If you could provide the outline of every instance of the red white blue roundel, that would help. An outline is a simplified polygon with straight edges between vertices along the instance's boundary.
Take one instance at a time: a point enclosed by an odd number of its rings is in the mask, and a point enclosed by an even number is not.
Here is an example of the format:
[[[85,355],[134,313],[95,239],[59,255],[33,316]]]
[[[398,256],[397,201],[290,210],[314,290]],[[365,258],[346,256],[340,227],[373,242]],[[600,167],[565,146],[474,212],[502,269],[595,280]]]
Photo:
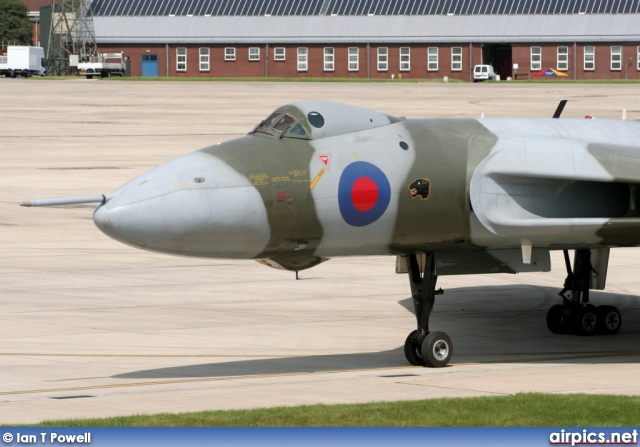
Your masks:
[[[349,225],[359,227],[368,225],[379,219],[385,212],[390,202],[391,194],[390,184],[383,171],[371,163],[360,161],[348,165],[342,173],[339,183],[338,194],[339,206],[342,217]]]

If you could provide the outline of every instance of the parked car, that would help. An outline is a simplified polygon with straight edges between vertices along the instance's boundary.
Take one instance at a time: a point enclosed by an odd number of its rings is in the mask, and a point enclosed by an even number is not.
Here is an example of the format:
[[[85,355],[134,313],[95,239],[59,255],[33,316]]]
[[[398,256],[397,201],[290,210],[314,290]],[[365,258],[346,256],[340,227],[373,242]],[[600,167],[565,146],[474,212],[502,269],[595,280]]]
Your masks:
[[[496,75],[492,66],[490,65],[475,65],[474,70],[474,82],[486,80],[496,80]]]

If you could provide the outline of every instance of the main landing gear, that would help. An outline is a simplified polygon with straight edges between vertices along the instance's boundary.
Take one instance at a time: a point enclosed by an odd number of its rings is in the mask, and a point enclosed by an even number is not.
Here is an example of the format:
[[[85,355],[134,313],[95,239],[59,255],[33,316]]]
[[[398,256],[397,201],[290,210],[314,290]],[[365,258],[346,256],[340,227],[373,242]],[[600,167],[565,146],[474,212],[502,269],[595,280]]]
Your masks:
[[[592,272],[594,272],[591,262],[591,249],[576,250],[573,269],[571,267],[568,251],[564,249],[564,256],[567,274],[563,290],[559,293],[564,303],[552,306],[548,312],[546,321],[550,331],[555,334],[567,334],[571,333],[582,336],[592,335],[598,333],[611,335],[616,333],[620,330],[622,322],[620,311],[615,306],[595,306],[589,303],[589,292]]]
[[[419,366],[442,367],[447,365],[451,358],[453,351],[453,345],[448,335],[443,332],[429,332],[429,319],[436,295],[443,294],[442,289],[435,290],[437,279],[435,272],[435,259],[433,254],[423,255],[407,255],[407,260],[412,296],[418,329],[410,333],[405,342],[404,350],[406,358],[412,365]]]

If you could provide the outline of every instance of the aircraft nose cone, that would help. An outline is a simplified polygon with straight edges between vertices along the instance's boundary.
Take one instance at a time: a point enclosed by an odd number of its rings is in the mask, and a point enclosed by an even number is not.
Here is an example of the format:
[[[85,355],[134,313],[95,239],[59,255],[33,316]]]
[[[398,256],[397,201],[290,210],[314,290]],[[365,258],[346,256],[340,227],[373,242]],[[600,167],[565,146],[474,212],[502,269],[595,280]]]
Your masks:
[[[108,224],[110,220],[110,210],[104,205],[97,208],[94,213],[93,218],[95,224],[100,230],[104,231]]]

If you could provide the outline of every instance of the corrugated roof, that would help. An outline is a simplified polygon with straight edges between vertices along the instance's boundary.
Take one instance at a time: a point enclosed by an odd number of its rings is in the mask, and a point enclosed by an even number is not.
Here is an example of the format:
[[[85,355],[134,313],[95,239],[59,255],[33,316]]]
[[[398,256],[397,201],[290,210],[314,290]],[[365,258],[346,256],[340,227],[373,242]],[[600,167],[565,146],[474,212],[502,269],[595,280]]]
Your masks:
[[[600,41],[623,42],[640,42],[640,14],[598,15],[523,15],[441,16],[319,16],[297,17],[286,16],[256,17],[241,16],[223,17],[218,16],[132,17],[93,17],[97,44],[120,43],[253,43],[257,44],[298,43],[402,43],[457,42],[461,43],[572,42],[593,42]]]
[[[634,0],[92,0],[92,6],[95,16],[166,16],[170,15],[257,16],[269,15],[273,16],[338,15],[445,15],[449,14],[462,15],[475,15],[564,14],[619,14],[640,12],[640,0]]]

